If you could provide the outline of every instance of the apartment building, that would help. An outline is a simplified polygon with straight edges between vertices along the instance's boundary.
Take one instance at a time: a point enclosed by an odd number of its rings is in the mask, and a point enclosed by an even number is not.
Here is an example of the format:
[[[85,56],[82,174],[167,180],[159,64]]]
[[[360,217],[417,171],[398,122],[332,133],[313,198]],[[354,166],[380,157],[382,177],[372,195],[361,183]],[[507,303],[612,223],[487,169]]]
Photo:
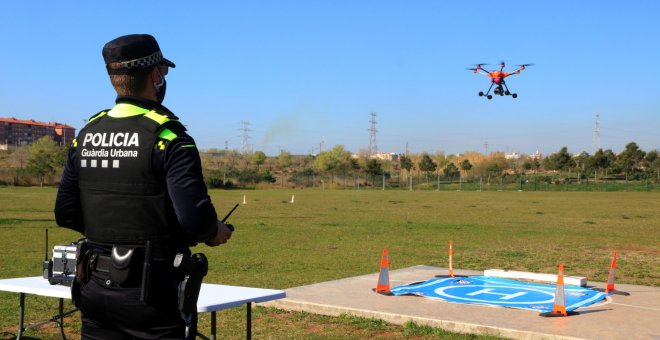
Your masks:
[[[76,132],[75,128],[65,124],[54,122],[50,122],[46,123],[33,120],[25,120],[17,119],[13,117],[9,118],[4,118],[0,117],[0,150],[10,150],[24,145],[28,145],[34,142],[44,136],[49,136],[59,145],[69,145],[75,137]]]

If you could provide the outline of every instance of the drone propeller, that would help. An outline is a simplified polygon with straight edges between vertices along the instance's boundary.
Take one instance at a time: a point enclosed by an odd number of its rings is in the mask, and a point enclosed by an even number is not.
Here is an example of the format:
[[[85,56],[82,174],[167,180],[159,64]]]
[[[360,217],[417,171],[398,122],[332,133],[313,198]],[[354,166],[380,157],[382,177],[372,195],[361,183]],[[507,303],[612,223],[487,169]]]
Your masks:
[[[529,64],[524,64],[518,65],[516,66],[523,67],[532,66],[535,64],[531,63]]]

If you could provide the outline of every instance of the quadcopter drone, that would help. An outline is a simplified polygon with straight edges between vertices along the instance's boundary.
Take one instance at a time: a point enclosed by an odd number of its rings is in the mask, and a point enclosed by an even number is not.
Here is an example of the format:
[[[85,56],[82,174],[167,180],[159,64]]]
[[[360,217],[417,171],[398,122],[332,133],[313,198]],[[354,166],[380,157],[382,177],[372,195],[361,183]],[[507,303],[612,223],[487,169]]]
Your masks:
[[[485,94],[480,91],[478,96],[485,96],[488,100],[492,99],[492,95],[489,94],[494,85],[496,86],[493,92],[496,95],[504,96],[505,95],[510,95],[514,98],[517,98],[517,93],[511,93],[508,88],[506,84],[504,79],[509,76],[513,75],[518,74],[528,66],[534,65],[532,64],[526,64],[518,65],[517,64],[518,68],[511,72],[504,72],[505,63],[501,61],[500,66],[501,66],[500,70],[490,71],[485,70],[482,66],[488,64],[477,64],[475,68],[467,68],[475,73],[486,75],[491,79],[491,84],[488,90]]]

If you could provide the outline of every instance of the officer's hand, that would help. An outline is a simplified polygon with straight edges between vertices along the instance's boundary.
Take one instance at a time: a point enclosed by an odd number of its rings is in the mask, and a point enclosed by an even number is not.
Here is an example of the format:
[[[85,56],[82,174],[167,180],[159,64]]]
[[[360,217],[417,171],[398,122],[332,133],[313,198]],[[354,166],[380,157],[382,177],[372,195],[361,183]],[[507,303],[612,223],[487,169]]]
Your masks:
[[[217,223],[217,230],[216,234],[212,239],[208,240],[205,244],[211,247],[214,247],[226,243],[231,237],[233,230],[233,226],[229,224],[223,224],[220,220]]]

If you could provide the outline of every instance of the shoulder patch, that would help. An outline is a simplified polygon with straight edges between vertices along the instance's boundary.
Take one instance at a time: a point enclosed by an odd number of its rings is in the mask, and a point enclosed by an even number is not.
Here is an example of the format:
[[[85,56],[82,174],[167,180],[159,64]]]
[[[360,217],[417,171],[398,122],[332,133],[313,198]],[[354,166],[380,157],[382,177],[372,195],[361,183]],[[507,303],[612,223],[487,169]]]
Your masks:
[[[177,134],[167,128],[163,128],[159,134],[155,145],[154,148],[158,150],[165,150],[165,149],[170,142],[176,138],[177,138]]]
[[[155,145],[154,144],[154,149],[159,150],[165,150],[167,146],[169,143],[169,141],[161,139],[158,139]]]
[[[163,139],[170,141],[177,137],[177,136],[174,132],[167,128],[164,128],[160,133],[158,137],[158,138]]]

